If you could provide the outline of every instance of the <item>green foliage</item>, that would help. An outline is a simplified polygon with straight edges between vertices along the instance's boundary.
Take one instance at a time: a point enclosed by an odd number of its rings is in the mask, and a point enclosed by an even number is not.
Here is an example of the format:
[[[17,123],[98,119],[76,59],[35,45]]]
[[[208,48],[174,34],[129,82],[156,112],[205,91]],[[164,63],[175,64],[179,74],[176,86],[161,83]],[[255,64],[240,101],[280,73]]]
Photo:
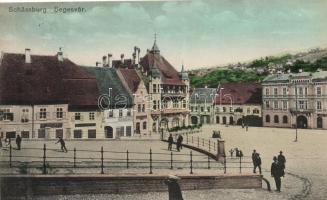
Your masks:
[[[254,60],[250,65],[249,67],[252,68],[264,67],[268,65],[269,63],[273,63],[277,64],[284,63],[293,56],[289,55],[291,54],[287,54],[279,57],[267,57],[259,59]]]
[[[266,75],[258,75],[256,72],[252,71],[235,70],[225,69],[217,69],[202,77],[191,75],[193,74],[190,75],[191,81],[191,85],[195,87],[202,87],[206,86],[214,88],[218,86],[219,82],[221,83],[236,82],[259,81],[264,79]]]
[[[313,63],[308,62],[300,60],[298,60],[291,66],[286,67],[284,71],[291,70],[291,72],[299,72],[300,68],[301,69],[306,72],[314,72],[318,70],[319,69],[323,70],[327,70],[327,57],[321,57],[323,58],[319,59]]]
[[[181,130],[192,130],[196,128],[198,129],[202,127],[202,124],[198,124],[200,125],[193,125],[178,127],[174,127],[167,130],[170,132],[175,132]]]

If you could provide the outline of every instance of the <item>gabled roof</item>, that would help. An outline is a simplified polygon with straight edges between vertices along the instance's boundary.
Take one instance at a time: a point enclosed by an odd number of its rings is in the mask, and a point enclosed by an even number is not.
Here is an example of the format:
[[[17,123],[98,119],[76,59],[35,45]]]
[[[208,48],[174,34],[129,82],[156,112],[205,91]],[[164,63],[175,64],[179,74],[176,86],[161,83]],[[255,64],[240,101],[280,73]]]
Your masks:
[[[118,70],[122,75],[125,82],[126,82],[129,89],[132,93],[134,93],[136,92],[141,81],[141,79],[136,70],[135,69],[119,68]]]
[[[260,84],[261,83],[253,82],[241,82],[237,83],[230,83],[222,84],[220,88],[225,88],[221,90],[222,95],[221,102],[223,104],[231,104],[231,99],[232,99],[233,104],[261,104],[262,100],[262,88]],[[220,91],[218,88],[218,95],[217,95],[215,100],[215,104],[219,105],[220,103]],[[230,98],[228,96],[232,97]]]
[[[117,74],[116,70],[114,68],[96,67],[82,67],[85,69],[91,74],[95,76],[97,81],[97,82],[100,92],[101,95],[109,95],[109,88],[113,88],[111,90],[111,105],[115,105],[119,107],[125,105],[122,101],[126,102],[127,100],[127,105],[125,106],[131,107],[132,105],[132,97],[131,95],[123,85]],[[124,100],[126,97],[126,101]]]
[[[53,104],[66,103],[72,106],[97,106],[98,89],[95,77],[90,75],[84,70],[68,59],[65,59],[61,62],[59,62],[57,56],[39,55],[31,55],[31,63],[25,63],[25,54],[4,53],[1,61],[0,70],[0,104],[9,105],[25,105],[48,104]]]
[[[185,85],[183,81],[180,80],[179,75],[179,74],[175,68],[162,56],[158,53],[156,53],[152,51],[150,51],[141,59],[140,64],[143,68],[145,72],[149,73],[150,72],[152,68],[158,68],[160,71],[162,76],[161,76],[163,85],[164,84],[173,85]]]
[[[215,94],[217,94],[217,89],[215,88],[195,88],[192,93],[191,97],[190,98],[190,103],[205,103],[212,104],[215,97]]]

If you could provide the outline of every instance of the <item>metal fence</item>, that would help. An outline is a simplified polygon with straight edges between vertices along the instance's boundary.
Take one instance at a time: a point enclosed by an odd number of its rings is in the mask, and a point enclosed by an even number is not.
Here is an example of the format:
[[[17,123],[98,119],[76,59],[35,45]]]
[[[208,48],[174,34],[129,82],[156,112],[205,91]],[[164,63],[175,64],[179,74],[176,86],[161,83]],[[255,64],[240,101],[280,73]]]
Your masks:
[[[67,154],[61,152],[57,149],[49,148],[44,143],[43,148],[25,148],[22,150],[34,152],[32,155],[17,155],[11,145],[8,148],[8,161],[4,163],[8,163],[10,168],[18,168],[25,163],[27,168],[37,168],[44,174],[49,173],[49,169],[84,169],[89,170],[93,169],[95,173],[106,174],[115,173],[115,169],[123,169],[127,170],[132,169],[142,169],[142,172],[153,174],[154,170],[159,172],[163,169],[171,170],[178,169],[187,169],[191,175],[196,170],[213,170],[213,172],[218,171],[225,173],[237,173],[237,170],[240,174],[246,169],[253,168],[249,164],[245,159],[245,157],[227,159],[223,162],[218,162],[210,157],[190,150],[189,153],[172,152],[154,152],[151,148],[148,152],[124,151],[113,151],[105,150],[102,146],[97,150],[85,150],[76,148],[69,150]],[[200,146],[200,141],[195,140]]]

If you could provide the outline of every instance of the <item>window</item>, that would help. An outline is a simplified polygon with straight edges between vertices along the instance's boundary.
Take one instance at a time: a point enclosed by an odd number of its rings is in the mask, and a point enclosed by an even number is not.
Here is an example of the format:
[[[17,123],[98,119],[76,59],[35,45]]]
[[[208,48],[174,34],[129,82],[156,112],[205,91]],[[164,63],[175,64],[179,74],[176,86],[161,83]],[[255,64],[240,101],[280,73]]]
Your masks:
[[[254,110],[253,108],[253,114],[259,114],[259,112],[260,114],[259,109],[255,108]]]
[[[186,108],[186,100],[183,100],[183,108]]]
[[[46,110],[46,108],[40,108],[39,118],[42,119],[46,119],[47,115]]]
[[[126,126],[126,136],[131,136],[132,132],[132,127],[130,126]]]
[[[82,138],[82,130],[74,130],[74,138]]]
[[[144,130],[147,129],[147,123],[145,122],[143,122],[143,128]]]
[[[95,129],[92,129],[88,130],[88,138],[96,138],[96,130]]]
[[[89,115],[89,120],[94,120],[95,118],[95,113],[94,112],[90,112]]]
[[[131,110],[129,109],[127,109],[127,116],[131,116]]]
[[[321,96],[321,87],[317,87],[316,90],[316,94],[317,96]]]
[[[156,101],[154,99],[153,104],[153,109],[156,110],[157,108]]]
[[[226,107],[223,107],[223,112],[226,112]]]
[[[142,112],[145,112],[145,104],[142,104]]]
[[[287,116],[283,116],[283,123],[286,124],[288,123],[288,117]]]
[[[287,110],[288,106],[288,102],[286,101],[282,101],[283,103],[282,102],[283,106],[283,110]]]
[[[266,88],[266,95],[269,96],[269,88]]]
[[[317,101],[317,110],[321,110],[322,108],[322,106],[321,101]]]
[[[112,117],[113,117],[113,111],[114,110],[110,109],[108,114],[109,118]]]
[[[153,84],[153,93],[156,93],[157,89],[156,88],[156,84]]]
[[[123,112],[120,108],[119,113],[119,118],[122,118],[123,116]]]
[[[299,101],[299,108],[301,109],[305,109],[305,101],[301,101],[303,100]]]
[[[274,118],[274,123],[279,123],[279,119],[278,115],[275,115]]]
[[[56,138],[60,137],[63,138],[63,129],[56,129],[56,136],[55,134]]]
[[[303,96],[303,88],[301,86],[299,89],[299,95],[302,96]]]
[[[249,114],[251,110],[250,109],[248,106],[247,111],[248,115]]]
[[[278,109],[278,101],[274,101],[274,109]]]
[[[116,129],[116,133],[117,137],[124,136],[124,126],[120,126],[122,127],[117,127]]]
[[[45,138],[45,129],[44,128],[42,129],[38,129],[38,138]]]
[[[63,117],[63,108],[57,108],[56,111],[56,118],[58,119],[62,119]]]
[[[173,103],[173,108],[178,108],[179,107],[178,104],[179,102],[176,100],[174,100]]]
[[[10,112],[10,109],[3,109],[1,110],[0,111],[0,120],[13,121],[14,115],[13,117],[13,113]]]
[[[210,107],[207,107],[207,112],[210,112]]]
[[[283,96],[286,96],[287,94],[287,88],[283,88]]]
[[[81,120],[81,113],[75,113],[75,120]]]
[[[233,107],[230,107],[229,111],[230,109],[230,112],[233,112]]]
[[[270,104],[269,101],[264,102],[266,103],[266,108],[270,108]]]
[[[191,112],[193,112],[194,108],[195,107],[191,106]]]
[[[274,96],[277,96],[278,94],[278,88],[274,88]]]
[[[267,123],[270,123],[270,115],[266,115],[265,120]]]
[[[141,104],[138,104],[138,112],[141,112]]]
[[[27,109],[22,109],[22,115],[21,122],[24,123],[28,122],[29,120],[28,114],[29,110]]]
[[[21,137],[24,138],[29,138],[29,131],[21,131]]]
[[[304,89],[304,95],[307,96],[307,93],[308,91],[306,86]]]

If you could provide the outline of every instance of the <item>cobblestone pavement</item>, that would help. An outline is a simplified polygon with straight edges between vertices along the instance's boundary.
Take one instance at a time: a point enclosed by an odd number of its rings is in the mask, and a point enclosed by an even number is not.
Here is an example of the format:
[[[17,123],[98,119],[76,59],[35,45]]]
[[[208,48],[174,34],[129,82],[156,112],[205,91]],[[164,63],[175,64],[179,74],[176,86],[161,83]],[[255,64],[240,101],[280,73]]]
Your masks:
[[[302,186],[298,186],[299,193],[295,193],[291,192],[289,199],[308,199],[313,200],[322,199],[327,199],[327,173],[326,169],[327,163],[327,130],[298,129],[298,141],[294,143],[295,135],[295,129],[253,127],[249,127],[248,132],[239,126],[208,125],[203,127],[203,132],[200,134],[196,134],[201,137],[210,138],[213,130],[220,130],[223,138],[226,141],[225,146],[227,153],[229,149],[237,147],[242,150],[245,156],[250,156],[254,148],[259,152],[262,159],[262,168],[269,171],[273,156],[278,155],[279,151],[282,150],[287,159],[286,166],[286,171],[288,174],[282,180],[282,190],[287,191],[294,187],[293,181],[290,181],[291,177],[302,182]],[[267,172],[266,176],[274,189],[274,182]]]

